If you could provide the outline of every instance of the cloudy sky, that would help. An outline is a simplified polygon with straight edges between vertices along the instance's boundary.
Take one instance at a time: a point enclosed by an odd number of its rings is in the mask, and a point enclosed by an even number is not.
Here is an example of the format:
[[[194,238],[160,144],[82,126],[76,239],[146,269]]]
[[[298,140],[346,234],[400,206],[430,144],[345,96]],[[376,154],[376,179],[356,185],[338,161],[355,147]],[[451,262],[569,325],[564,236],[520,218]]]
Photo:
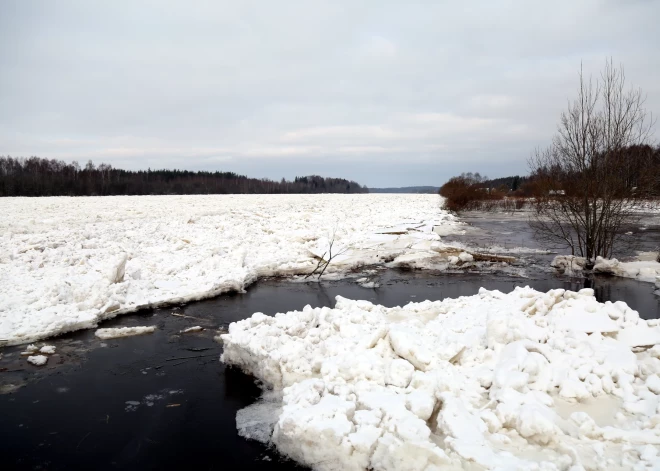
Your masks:
[[[660,0],[473,1],[307,0],[221,1],[64,1],[0,0],[0,155],[49,157],[66,160],[105,162],[124,169],[173,168],[222,170],[275,179],[311,174],[347,177],[369,186],[440,185],[450,176],[465,171],[480,171],[492,177],[527,172],[526,161],[532,150],[548,143],[568,98],[574,95],[581,61],[588,72],[598,73],[607,56],[625,65],[628,81],[646,91],[648,109],[660,114]]]

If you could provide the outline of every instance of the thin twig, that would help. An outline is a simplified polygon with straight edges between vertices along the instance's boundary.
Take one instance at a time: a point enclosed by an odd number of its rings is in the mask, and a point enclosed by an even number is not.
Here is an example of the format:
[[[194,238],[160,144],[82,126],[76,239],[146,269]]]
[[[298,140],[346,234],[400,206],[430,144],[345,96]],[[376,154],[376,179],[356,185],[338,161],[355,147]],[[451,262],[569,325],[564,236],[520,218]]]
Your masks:
[[[317,265],[313,271],[305,276],[305,279],[309,278],[311,276],[316,273],[319,268],[324,261],[325,261],[324,258],[327,253],[327,251],[323,253],[323,254],[319,259]]]
[[[77,451],[83,442],[92,432],[90,431],[81,439],[76,448]]]

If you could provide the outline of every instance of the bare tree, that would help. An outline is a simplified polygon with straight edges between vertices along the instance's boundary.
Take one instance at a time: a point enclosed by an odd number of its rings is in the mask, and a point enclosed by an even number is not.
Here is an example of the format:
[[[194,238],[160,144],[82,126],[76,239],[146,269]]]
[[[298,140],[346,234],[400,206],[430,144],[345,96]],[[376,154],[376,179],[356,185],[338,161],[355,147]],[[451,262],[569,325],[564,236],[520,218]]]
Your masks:
[[[549,148],[536,151],[529,162],[531,172],[538,185],[538,193],[530,222],[539,238],[555,245],[571,248],[571,254],[585,257],[590,266],[598,255],[610,259],[616,241],[625,225],[633,222],[640,202],[652,184],[653,175],[630,177],[631,147],[653,149],[643,145],[648,142],[654,122],[645,107],[645,96],[640,89],[626,88],[624,67],[615,68],[609,59],[598,80],[586,79],[580,70],[578,96],[562,114],[558,129]],[[651,167],[652,152],[635,156],[635,165]]]

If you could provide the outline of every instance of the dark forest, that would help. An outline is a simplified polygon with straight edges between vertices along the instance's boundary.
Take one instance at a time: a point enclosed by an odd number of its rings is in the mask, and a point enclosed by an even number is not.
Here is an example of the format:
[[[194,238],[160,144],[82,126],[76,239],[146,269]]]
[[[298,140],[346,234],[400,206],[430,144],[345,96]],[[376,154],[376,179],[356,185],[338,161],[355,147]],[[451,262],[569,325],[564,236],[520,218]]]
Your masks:
[[[67,165],[65,161],[35,157],[25,158],[0,157],[0,196],[69,196],[203,194],[271,194],[294,193],[368,193],[367,187],[346,179],[315,176],[296,177],[293,181],[249,178],[232,172],[223,172],[172,170],[147,170],[131,171],[114,168],[106,163],[95,166],[91,160],[82,169],[76,161]]]

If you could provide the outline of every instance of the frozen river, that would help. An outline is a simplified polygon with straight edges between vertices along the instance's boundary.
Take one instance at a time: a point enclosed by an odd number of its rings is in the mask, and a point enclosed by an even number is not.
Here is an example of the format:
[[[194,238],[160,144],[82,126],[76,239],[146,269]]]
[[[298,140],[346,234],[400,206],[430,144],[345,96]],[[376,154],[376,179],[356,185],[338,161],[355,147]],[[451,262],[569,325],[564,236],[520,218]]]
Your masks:
[[[301,284],[278,280],[264,280],[250,287],[246,294],[230,294],[172,309],[142,311],[105,322],[103,328],[156,324],[158,328],[154,334],[102,342],[89,329],[71,333],[48,342],[57,347],[58,356],[41,369],[27,366],[19,356],[20,347],[5,348],[0,365],[0,387],[22,386],[13,393],[0,395],[0,415],[2,419],[4,459],[9,469],[45,469],[58,470],[81,469],[294,469],[295,465],[259,443],[242,439],[236,432],[235,412],[254,402],[260,393],[252,378],[219,362],[222,345],[214,341],[215,328],[260,312],[271,314],[298,309],[307,304],[314,306],[333,306],[336,294],[353,299],[366,299],[389,307],[426,299],[434,300],[475,294],[482,286],[507,292],[519,285],[526,284],[543,291],[553,288],[579,289],[584,285],[549,274],[525,280],[505,275],[448,274],[390,271],[382,275],[380,289],[365,289],[350,281]],[[652,316],[660,314],[660,300],[649,292],[649,285],[631,280],[611,278],[597,284],[596,293],[601,300],[624,299],[643,315]],[[178,334],[180,330],[193,325],[209,327],[200,333]],[[171,312],[190,316],[196,319],[171,316]],[[194,357],[189,359],[166,361],[177,357]]]
[[[517,258],[512,264],[472,267],[444,267],[443,271],[369,267],[351,274],[351,278],[318,283],[266,278],[250,286],[244,294],[226,294],[176,307],[145,309],[101,323],[101,327],[157,326],[154,334],[106,341],[95,338],[93,330],[79,330],[47,341],[58,352],[40,369],[25,363],[21,347],[5,347],[0,362],[0,397],[5,463],[11,469],[152,469],[175,468],[227,469],[296,469],[294,462],[281,458],[273,449],[237,436],[235,413],[256,401],[261,392],[251,377],[218,361],[224,347],[213,338],[232,322],[248,318],[257,311],[269,315],[301,309],[306,305],[334,307],[336,296],[367,301],[387,307],[402,306],[408,303],[476,295],[481,287],[506,293],[518,286],[528,286],[543,292],[558,288],[576,291],[586,287],[594,289],[597,301],[624,301],[646,319],[660,316],[660,297],[653,295],[653,285],[616,277],[570,278],[558,275],[548,266],[554,255],[536,245],[522,217],[474,215],[463,228],[465,234],[444,236],[441,242]],[[648,221],[638,237],[644,251],[657,241],[658,223]],[[203,326],[203,332],[179,333],[190,326]],[[364,276],[377,288],[364,288]]]

